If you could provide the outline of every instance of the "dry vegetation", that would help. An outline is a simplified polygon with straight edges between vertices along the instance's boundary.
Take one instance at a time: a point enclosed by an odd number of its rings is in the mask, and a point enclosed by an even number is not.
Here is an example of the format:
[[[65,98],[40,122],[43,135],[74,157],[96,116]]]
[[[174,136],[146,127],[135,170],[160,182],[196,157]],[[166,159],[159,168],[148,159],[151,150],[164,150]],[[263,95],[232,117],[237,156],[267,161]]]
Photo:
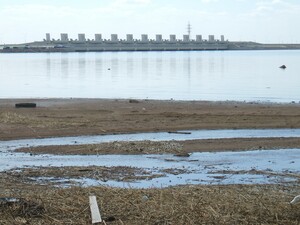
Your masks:
[[[14,203],[0,203],[0,224],[4,225],[19,224],[91,224],[88,197],[90,194],[96,195],[103,219],[105,220],[106,224],[131,224],[158,224],[228,224],[232,225],[237,224],[270,224],[295,225],[300,223],[300,205],[292,206],[289,203],[294,196],[300,192],[299,186],[281,186],[277,185],[261,186],[251,186],[236,185],[232,186],[189,186],[160,189],[147,189],[143,190],[135,189],[123,189],[103,187],[91,188],[82,188],[58,189],[43,187],[28,187],[25,189],[16,191],[12,190],[8,195],[13,197],[17,197],[21,201]]]
[[[231,151],[275,149],[300,148],[300,138],[257,138],[253,139],[249,138],[235,138],[233,139],[213,139],[201,140],[179,141],[125,141],[116,141],[108,143],[93,144],[87,145],[75,145],[53,146],[46,146],[23,148],[18,149],[17,152],[25,152],[35,154],[47,154],[70,155],[74,154],[79,155],[85,155],[118,154],[171,154],[182,155],[194,152]]]

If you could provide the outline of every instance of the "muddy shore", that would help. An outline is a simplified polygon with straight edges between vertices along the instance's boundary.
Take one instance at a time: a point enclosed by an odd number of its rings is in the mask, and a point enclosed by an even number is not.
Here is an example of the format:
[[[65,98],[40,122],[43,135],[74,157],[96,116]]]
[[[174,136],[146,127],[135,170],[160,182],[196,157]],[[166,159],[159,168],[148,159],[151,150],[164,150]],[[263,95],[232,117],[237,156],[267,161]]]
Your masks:
[[[8,140],[28,138],[39,138],[61,136],[69,136],[126,133],[185,130],[190,129],[229,129],[270,128],[300,128],[300,104],[249,103],[239,102],[221,102],[187,101],[127,100],[87,99],[12,99],[0,99],[0,140]],[[239,150],[289,148],[300,148],[300,138],[265,138],[263,139],[245,139],[186,141],[175,142],[177,147],[164,149],[161,143],[150,143],[146,142],[129,144],[123,143],[116,144],[114,143],[89,146],[63,147],[45,147],[25,150],[40,153],[95,154],[95,149],[101,154],[146,154],[157,153],[150,150],[155,148],[162,153],[170,153],[200,151]],[[15,108],[15,104],[21,102],[32,102],[37,103],[37,108]]]
[[[0,178],[0,224],[91,224],[88,198],[91,194],[96,196],[105,224],[255,224],[300,224],[299,205],[290,206],[289,202],[300,192],[299,174],[287,174],[296,176],[297,180],[286,184],[260,185],[187,185],[165,188],[133,189],[129,188],[125,189],[102,186],[61,188],[49,183],[36,182],[33,178],[46,177],[59,178],[75,178],[84,176],[88,178],[125,180],[150,179],[152,175],[139,168],[109,167],[54,167],[18,168],[8,171],[2,171]],[[300,128],[300,104],[267,104],[257,103],[177,101],[125,100],[73,99],[43,99],[9,100],[1,99],[0,104],[0,141],[17,139],[123,133],[204,129],[292,128]],[[300,148],[300,138],[245,138],[241,139],[226,139],[156,142],[147,141],[133,142],[116,142],[91,145],[65,146],[50,146],[18,150],[37,154],[43,153],[64,154],[140,154],[165,153],[182,154],[198,151],[233,151],[261,149]],[[37,102],[37,108],[15,108],[15,104],[22,102]],[[11,203],[5,199],[17,200]]]

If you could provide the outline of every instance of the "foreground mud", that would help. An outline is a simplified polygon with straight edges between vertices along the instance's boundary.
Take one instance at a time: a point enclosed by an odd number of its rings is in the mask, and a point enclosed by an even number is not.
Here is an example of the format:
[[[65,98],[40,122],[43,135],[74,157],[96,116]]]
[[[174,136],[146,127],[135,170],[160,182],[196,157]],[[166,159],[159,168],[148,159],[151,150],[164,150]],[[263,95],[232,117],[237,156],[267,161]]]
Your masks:
[[[72,136],[96,134],[121,133],[128,133],[146,131],[169,131],[189,129],[226,129],[249,128],[300,128],[300,104],[269,104],[226,102],[173,101],[163,101],[141,100],[137,101],[123,100],[62,99],[45,99],[8,100],[0,99],[0,140],[10,140],[24,138],[35,138],[59,136]],[[15,108],[15,104],[20,102],[33,102],[37,103],[37,108]]]
[[[111,167],[69,167],[65,168],[55,167],[13,169],[9,171],[1,172],[0,181],[0,224],[91,224],[88,197],[96,194],[105,224],[224,224],[286,224],[295,225],[300,223],[300,205],[291,206],[289,202],[300,193],[299,174],[293,174],[295,180],[291,183],[271,185],[221,185],[211,186],[189,185],[166,188],[134,189],[111,188],[103,186],[90,188],[78,187],[65,188],[57,187],[51,183],[36,182],[33,178],[42,177],[50,177],[54,179],[63,177],[72,178],[85,177],[105,180],[112,179],[124,181],[150,179],[154,178],[147,171],[137,168]],[[127,133],[145,131],[171,131],[189,129],[224,129],[247,128],[300,128],[300,104],[268,104],[221,102],[198,102],[148,101],[71,99],[69,100],[0,100],[0,140],[12,140],[17,139],[116,133]],[[267,139],[231,139],[172,142],[117,142],[97,145],[67,146],[51,146],[19,150],[36,154],[42,153],[63,154],[158,154],[162,153],[183,154],[198,151],[211,151],[292,148],[299,148],[299,138],[269,138]],[[36,102],[38,107],[34,109],[15,108],[14,104],[19,102]],[[270,171],[253,171],[253,173],[268,172],[267,175],[273,176]],[[173,170],[168,173],[180,173],[185,171]],[[10,203],[6,198],[15,200]]]

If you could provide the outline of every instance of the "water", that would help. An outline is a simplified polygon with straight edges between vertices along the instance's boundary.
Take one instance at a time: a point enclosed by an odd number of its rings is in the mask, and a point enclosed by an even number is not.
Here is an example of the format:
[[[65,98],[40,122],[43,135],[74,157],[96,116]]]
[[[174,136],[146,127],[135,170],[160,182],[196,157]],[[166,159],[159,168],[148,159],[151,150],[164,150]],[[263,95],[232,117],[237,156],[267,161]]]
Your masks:
[[[270,150],[242,152],[222,152],[212,153],[208,152],[200,153],[195,153],[187,158],[178,157],[171,155],[102,155],[95,156],[81,155],[66,156],[60,155],[32,155],[24,153],[0,153],[0,171],[8,170],[14,168],[18,170],[23,167],[31,167],[35,166],[42,167],[87,166],[105,166],[110,167],[117,166],[136,167],[145,169],[154,174],[163,174],[163,177],[156,178],[149,180],[126,182],[111,180],[104,182],[100,180],[90,179],[71,179],[61,178],[62,185],[67,181],[74,181],[84,186],[95,185],[106,185],[118,187],[131,187],[138,188],[161,187],[189,184],[269,184],[291,182],[298,180],[292,174],[300,174],[299,166],[300,160],[299,149],[283,149],[279,150]],[[166,172],[161,172],[166,169],[182,169],[186,171],[176,175]],[[40,182],[52,180],[52,177],[39,177],[35,179]],[[265,174],[265,172],[270,172],[274,174]],[[254,169],[258,173],[252,173]],[[56,178],[54,181],[59,182]],[[222,175],[222,179],[218,178]]]
[[[0,98],[68,98],[72,97],[81,98],[117,98],[162,99],[189,100],[214,100],[258,101],[283,102],[300,101],[300,78],[299,74],[300,68],[300,51],[296,50],[284,51],[228,51],[176,52],[113,52],[91,53],[24,53],[0,54]],[[278,69],[283,63],[287,66],[286,70]]]
[[[300,129],[241,129],[229,130],[223,129],[225,130],[187,130],[177,134],[165,132],[155,132],[127,134],[107,135],[76,136],[72,137],[58,137],[50,138],[28,139],[18,140],[4,141],[0,141],[0,153],[8,150],[12,150],[24,147],[50,146],[57,145],[76,145],[91,144],[104,143],[116,141],[143,141],[147,140],[152,141],[181,141],[192,140],[215,139],[238,138],[281,138],[300,137]],[[183,134],[186,132],[191,134]]]
[[[292,182],[298,180],[292,175],[300,173],[299,162],[300,164],[300,149],[288,149],[235,152],[215,152],[194,153],[189,157],[178,157],[170,154],[154,155],[61,155],[54,155],[46,154],[32,155],[28,153],[18,153],[13,150],[23,147],[28,147],[60,145],[90,144],[117,141],[126,141],[149,140],[155,141],[168,140],[181,140],[227,138],[236,138],[289,137],[300,137],[300,129],[277,129],[249,130],[244,130],[209,130],[191,131],[191,134],[170,134],[165,132],[153,133],[90,136],[35,139],[4,141],[0,141],[0,171],[3,171],[15,168],[32,167],[36,166],[41,167],[88,166],[100,166],[113,167],[117,166],[136,167],[145,169],[152,174],[162,174],[162,177],[149,180],[126,182],[111,180],[104,182],[100,180],[90,179],[85,178],[81,179],[54,179],[51,177],[38,177],[35,181],[42,182],[53,181],[62,185],[67,185],[66,182],[72,181],[84,186],[95,185],[107,185],[119,187],[133,187],[137,188],[162,187],[185,184],[264,184]],[[182,169],[186,171],[176,175],[163,171],[166,169]],[[254,170],[259,173],[253,173]],[[282,177],[280,174],[286,174]]]

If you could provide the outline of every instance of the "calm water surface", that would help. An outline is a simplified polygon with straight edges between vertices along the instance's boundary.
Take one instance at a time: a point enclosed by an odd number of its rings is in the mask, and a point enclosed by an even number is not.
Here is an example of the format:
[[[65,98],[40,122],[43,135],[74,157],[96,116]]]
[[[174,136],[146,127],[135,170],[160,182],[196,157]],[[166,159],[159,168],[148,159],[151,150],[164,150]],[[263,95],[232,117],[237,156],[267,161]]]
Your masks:
[[[136,98],[188,100],[217,100],[260,101],[283,102],[300,101],[300,50],[292,51],[234,51],[192,52],[114,52],[92,53],[54,53],[0,54],[0,98],[87,98]],[[278,69],[283,63],[287,66],[286,70]]]

